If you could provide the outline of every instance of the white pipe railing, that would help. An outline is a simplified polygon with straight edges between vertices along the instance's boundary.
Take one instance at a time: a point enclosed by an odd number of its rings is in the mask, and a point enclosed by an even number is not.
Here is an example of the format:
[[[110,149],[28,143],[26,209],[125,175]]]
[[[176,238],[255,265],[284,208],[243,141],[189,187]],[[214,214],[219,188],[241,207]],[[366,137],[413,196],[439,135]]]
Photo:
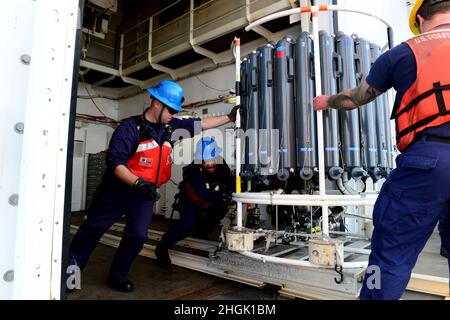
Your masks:
[[[263,192],[257,193],[243,192],[239,194],[233,194],[234,197],[245,199],[272,200],[288,200],[290,199],[296,201],[308,200],[325,201],[331,200],[338,201],[342,200],[343,201],[360,200],[362,197],[366,199],[372,200],[376,200],[376,195],[372,194],[364,195],[323,195],[325,196],[319,195],[295,194],[280,194]]]
[[[320,65],[320,58],[319,35],[318,11],[314,9],[318,8],[313,6],[312,15],[312,30],[314,45],[314,55],[316,58],[314,59],[315,73],[315,85],[316,95],[318,96],[322,95],[322,77]],[[326,196],[325,183],[325,163],[324,144],[323,113],[324,112],[320,111],[316,113],[317,117],[318,150],[319,170],[319,191],[321,196]]]
[[[236,194],[241,194],[241,179],[240,175],[241,169],[241,123],[240,109],[236,115],[236,119],[235,123],[236,129],[235,133],[236,135]],[[236,106],[241,104],[240,97],[240,83],[241,77],[240,73],[241,57],[240,58],[241,52],[240,40],[237,36],[233,41],[233,50],[235,58],[236,75]],[[237,199],[237,227],[241,228],[243,223],[242,207],[242,203]]]
[[[325,11],[343,11],[357,13],[369,16],[374,18],[380,21],[385,24],[388,28],[392,28],[388,21],[381,17],[364,11],[348,7],[336,5],[319,5],[321,6],[316,6],[296,8],[275,13],[262,18],[248,25],[245,29],[248,32],[256,27],[273,20],[284,17],[296,14],[300,14],[316,12]]]
[[[286,265],[303,267],[323,269],[334,269],[336,266],[324,266],[312,264],[311,262],[307,261],[293,259],[281,258],[259,254],[253,252],[245,251],[240,253],[245,256],[265,263],[267,262]],[[365,261],[356,261],[354,262],[344,262],[342,266],[343,269],[366,268],[369,262]]]

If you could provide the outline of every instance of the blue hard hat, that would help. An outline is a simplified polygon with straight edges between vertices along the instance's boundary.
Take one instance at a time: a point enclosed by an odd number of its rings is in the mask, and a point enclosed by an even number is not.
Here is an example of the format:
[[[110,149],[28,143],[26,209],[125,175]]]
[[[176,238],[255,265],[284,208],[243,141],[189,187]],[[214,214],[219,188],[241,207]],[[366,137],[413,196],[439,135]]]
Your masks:
[[[218,157],[222,149],[218,147],[218,146],[215,141],[214,138],[209,137],[205,137],[198,141],[196,148],[196,152],[194,154],[194,159],[198,161],[206,161]]]
[[[147,90],[151,96],[177,112],[181,112],[182,110],[181,104],[184,100],[183,93],[183,89],[178,83],[166,80],[158,83],[156,87],[152,88],[147,88]]]

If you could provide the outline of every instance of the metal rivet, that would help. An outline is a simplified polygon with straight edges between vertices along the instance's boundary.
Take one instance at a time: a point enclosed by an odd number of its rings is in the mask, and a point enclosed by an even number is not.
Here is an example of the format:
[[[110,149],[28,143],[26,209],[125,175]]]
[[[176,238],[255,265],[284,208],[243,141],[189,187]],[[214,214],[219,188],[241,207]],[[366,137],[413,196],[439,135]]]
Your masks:
[[[57,185],[58,188],[62,187],[60,186],[62,185]]]
[[[57,221],[54,223],[57,225],[60,223]]]
[[[3,277],[4,281],[7,282],[13,282],[14,280],[14,271],[12,270],[10,270],[6,272],[5,273]]]
[[[14,127],[14,129],[17,133],[22,134],[23,134],[24,130],[24,123],[18,122],[20,123],[16,123]]]
[[[60,148],[61,153],[63,150],[63,148]]]
[[[9,204],[13,206],[17,206],[18,204],[19,196],[16,194],[12,194],[14,195],[11,195],[8,199]]]
[[[21,56],[20,59],[21,62],[26,65],[29,65],[31,61],[31,57],[28,55],[25,54]]]

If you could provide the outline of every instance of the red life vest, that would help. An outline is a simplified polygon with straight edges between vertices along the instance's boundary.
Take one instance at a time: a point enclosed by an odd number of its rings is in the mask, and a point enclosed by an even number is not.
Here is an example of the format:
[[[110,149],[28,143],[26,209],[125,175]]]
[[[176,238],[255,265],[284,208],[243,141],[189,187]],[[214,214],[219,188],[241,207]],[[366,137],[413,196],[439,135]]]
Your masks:
[[[161,185],[167,182],[171,178],[172,154],[172,147],[170,143],[166,141],[160,146],[153,138],[146,140],[141,140],[133,156],[128,160],[128,169],[134,174],[139,177],[156,184],[157,185]]]
[[[450,29],[436,29],[430,32],[425,33],[411,39],[406,42],[409,46],[414,54],[417,66],[417,78],[415,82],[407,91],[404,95],[400,105],[394,110],[391,118],[396,120],[397,140],[397,146],[400,151],[404,151],[414,140],[417,134],[428,128],[441,125],[450,121]]]

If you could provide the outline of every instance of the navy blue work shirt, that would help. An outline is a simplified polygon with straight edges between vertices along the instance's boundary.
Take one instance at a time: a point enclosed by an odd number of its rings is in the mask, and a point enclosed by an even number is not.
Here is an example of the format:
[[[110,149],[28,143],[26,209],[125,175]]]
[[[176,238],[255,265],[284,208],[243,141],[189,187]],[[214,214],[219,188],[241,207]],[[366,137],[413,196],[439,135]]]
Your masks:
[[[405,93],[415,82],[417,78],[417,66],[415,57],[410,47],[405,43],[401,43],[401,44],[388,51],[379,57],[372,67],[369,74],[366,79],[367,83],[372,87],[382,92],[385,92],[391,88],[393,88],[397,91],[394,107],[399,106]],[[423,133],[442,137],[450,137],[450,122],[439,126],[426,129]]]
[[[188,183],[194,191],[198,197],[208,202],[212,202],[214,206],[220,206],[225,194],[231,194],[234,190],[235,178],[231,173],[229,166],[226,163],[224,159],[221,159],[222,162],[217,164],[216,171],[213,173],[208,173],[207,170],[202,170],[200,165],[192,163],[183,168],[183,181],[180,185],[180,199],[183,201],[191,201],[190,197],[184,189],[185,184]],[[214,191],[216,186],[219,186],[219,191]],[[211,187],[207,188],[206,183]]]
[[[139,123],[138,119],[142,116],[136,116],[125,119],[115,131],[112,136],[106,158],[108,169],[108,171],[113,172],[118,165],[122,165],[127,166],[130,158],[135,152],[140,140],[140,133],[138,129]],[[200,119],[182,119],[174,118],[168,123],[174,130],[179,129],[185,129],[191,137],[201,132],[201,126]],[[148,134],[155,139],[158,144],[160,144],[164,133],[164,125],[151,123],[145,119],[147,127]]]

